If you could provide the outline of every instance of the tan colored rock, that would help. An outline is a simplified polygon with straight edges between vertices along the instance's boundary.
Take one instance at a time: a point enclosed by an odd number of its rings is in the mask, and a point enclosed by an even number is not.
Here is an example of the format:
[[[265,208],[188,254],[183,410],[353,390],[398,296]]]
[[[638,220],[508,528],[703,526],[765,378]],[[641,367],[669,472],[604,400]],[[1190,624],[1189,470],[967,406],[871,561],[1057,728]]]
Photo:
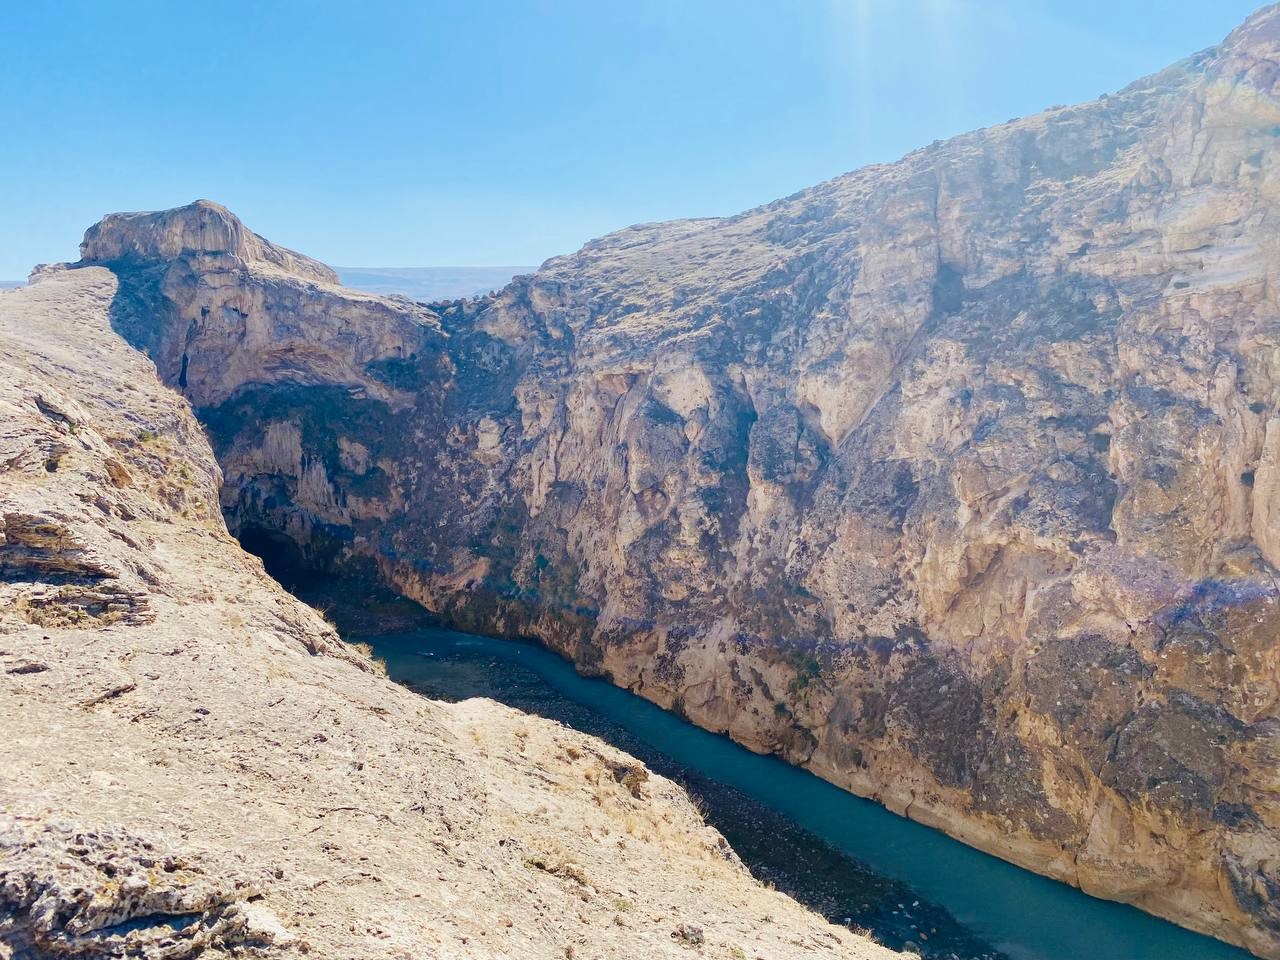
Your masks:
[[[391,683],[314,612],[286,594],[228,534],[218,507],[219,469],[190,408],[109,325],[121,289],[111,271],[44,271],[33,286],[0,296],[0,771],[0,957],[236,957],[415,958],[689,957],[674,931],[700,931],[699,956],[889,958],[890,952],[827,922],[753,880],[721,836],[703,822],[682,790],[601,741],[484,700],[441,705]],[[297,482],[296,433],[276,426],[260,469],[284,468]]]
[[[198,258],[205,267],[224,261],[252,263],[260,269],[277,269],[284,274],[335,285],[339,280],[333,270],[320,262],[278,246],[247,230],[225,207],[202,199],[185,208],[162,215],[115,214],[107,217],[86,233],[80,253],[87,261],[118,262],[167,260],[187,256]]]
[[[309,564],[358,572],[372,560],[388,583],[465,629],[536,637],[593,672],[977,846],[1105,897],[1115,897],[1271,957],[1280,957],[1280,665],[1275,444],[1280,375],[1280,8],[1268,7],[1214,47],[1110,96],[951,139],[730,218],[640,225],[595,241],[492,296],[435,310],[353,294],[251,250],[208,264],[204,208],[128,217],[89,231],[85,261],[111,263],[123,286],[117,325],[200,410],[226,474],[222,503],[233,529],[286,531]],[[296,424],[307,472],[268,468],[274,422]],[[368,449],[370,470],[353,471],[340,452],[354,441]]]

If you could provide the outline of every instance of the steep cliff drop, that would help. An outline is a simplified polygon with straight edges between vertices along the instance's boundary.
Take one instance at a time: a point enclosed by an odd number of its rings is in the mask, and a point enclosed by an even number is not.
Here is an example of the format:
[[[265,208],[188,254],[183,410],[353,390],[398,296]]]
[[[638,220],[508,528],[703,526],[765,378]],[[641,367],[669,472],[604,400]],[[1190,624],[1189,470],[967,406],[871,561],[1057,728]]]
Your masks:
[[[81,256],[120,277],[113,322],[198,409],[224,472],[222,508],[234,532],[288,539],[296,564],[381,579],[456,625],[482,633],[536,637],[590,671],[972,844],[1103,897],[1119,899],[1270,957],[1280,957],[1280,453],[1280,8],[1267,7],[1213,48],[1103,99],[958,137],[731,218],[636,226],[593,242],[486,298],[427,306],[340,289],[326,267],[262,241],[216,204],[109,217],[87,232]]]
[[[357,958],[386,960],[539,960],[580,957],[650,958],[792,956],[887,960],[893,955],[757,883],[679,788],[599,740],[481,699],[446,706],[393,684],[310,609],[284,592],[229,536],[217,505],[220,471],[190,408],[109,325],[121,291],[110,270],[42,270],[30,287],[0,294],[0,959]]]

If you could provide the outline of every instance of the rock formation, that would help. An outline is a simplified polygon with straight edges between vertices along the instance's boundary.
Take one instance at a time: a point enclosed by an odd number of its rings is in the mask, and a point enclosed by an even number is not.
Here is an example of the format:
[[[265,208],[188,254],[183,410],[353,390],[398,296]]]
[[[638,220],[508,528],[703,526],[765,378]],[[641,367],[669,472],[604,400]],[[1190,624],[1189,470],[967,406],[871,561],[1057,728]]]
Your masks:
[[[221,474],[186,401],[157,381],[154,367],[110,328],[110,312],[121,307],[119,283],[108,269],[44,270],[27,289],[0,294],[0,945],[0,958],[358,957],[363,958],[683,958],[694,939],[709,958],[797,956],[887,959],[891,954],[755,882],[681,790],[600,741],[481,699],[451,706],[426,700],[387,680],[313,611],[288,595],[230,538],[217,505]],[[324,269],[236,232],[234,221],[187,211],[171,218],[176,243],[245,243],[264,272],[283,264],[290,277],[320,283]],[[138,246],[133,234],[118,249],[167,257],[173,248]]]
[[[114,322],[198,408],[225,474],[221,505],[232,527],[280,561],[379,577],[452,623],[475,631],[536,637],[591,670],[760,751],[774,751],[840,785],[1019,864],[1280,958],[1280,196],[1280,8],[1268,7],[1214,47],[1113,95],[945,141],[733,217],[637,226],[588,244],[488,298],[427,306],[341,290],[323,268],[254,237],[222,208],[204,202],[166,214],[110,216],[85,236],[83,262],[108,265],[121,279]]]

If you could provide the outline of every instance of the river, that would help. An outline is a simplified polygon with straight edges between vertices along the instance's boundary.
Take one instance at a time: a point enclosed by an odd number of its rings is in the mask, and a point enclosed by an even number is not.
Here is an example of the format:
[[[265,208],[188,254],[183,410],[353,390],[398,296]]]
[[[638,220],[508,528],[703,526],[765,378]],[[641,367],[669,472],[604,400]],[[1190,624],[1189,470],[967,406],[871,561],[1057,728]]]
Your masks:
[[[657,772],[683,783],[754,873],[832,919],[866,928],[882,943],[944,960],[990,960],[1247,960],[1247,953],[1119,904],[1090,898],[1075,889],[1005,863],[848,793],[778,759],[755,754],[605,681],[581,677],[564,659],[536,645],[428,628],[361,636],[386,663],[390,677],[431,697],[453,701],[483,695],[600,737],[639,757]]]

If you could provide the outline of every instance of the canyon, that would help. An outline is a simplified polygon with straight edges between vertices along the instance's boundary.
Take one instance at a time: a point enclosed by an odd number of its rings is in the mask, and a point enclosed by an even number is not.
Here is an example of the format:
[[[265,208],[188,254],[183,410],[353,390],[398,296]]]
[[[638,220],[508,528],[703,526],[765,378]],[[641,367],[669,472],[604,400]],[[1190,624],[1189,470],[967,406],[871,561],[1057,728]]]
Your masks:
[[[502,958],[602,958],[806,956],[877,959],[897,956],[757,882],[679,788],[600,740],[480,698],[452,705],[426,699],[387,679],[361,649],[343,642],[321,615],[286,593],[228,533],[218,506],[221,473],[188,404],[156,379],[154,366],[110,328],[119,282],[106,268],[41,270],[29,287],[0,295],[0,800],[0,956],[8,960],[223,957]]]
[[[107,217],[86,232],[78,266],[46,269],[0,303],[96,277],[110,329],[147,357],[203,424],[222,475],[201,461],[199,494],[165,494],[217,534],[218,520],[277,571],[304,569],[391,587],[457,629],[538,640],[575,664],[760,752],[775,753],[842,787],[1017,864],[1272,957],[1280,957],[1280,157],[1280,7],[1266,7],[1216,46],[1102,99],[963,135],[732,217],[639,225],[592,242],[487,296],[431,305],[343,288],[329,267],[260,238],[217,203]],[[140,618],[128,598],[110,598],[105,610]],[[193,421],[181,420],[180,443],[202,443]]]

